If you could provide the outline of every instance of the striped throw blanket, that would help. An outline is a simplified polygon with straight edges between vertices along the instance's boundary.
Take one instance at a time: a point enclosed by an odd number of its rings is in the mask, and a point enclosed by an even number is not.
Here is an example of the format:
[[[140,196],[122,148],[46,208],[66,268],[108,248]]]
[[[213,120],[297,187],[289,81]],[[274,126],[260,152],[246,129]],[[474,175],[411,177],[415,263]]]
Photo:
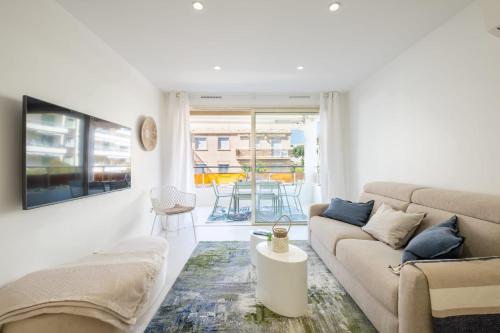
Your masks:
[[[435,333],[448,332],[500,332],[500,257],[490,257],[486,258],[476,258],[456,260],[439,260],[408,262],[421,270],[428,280],[431,303],[433,329]]]

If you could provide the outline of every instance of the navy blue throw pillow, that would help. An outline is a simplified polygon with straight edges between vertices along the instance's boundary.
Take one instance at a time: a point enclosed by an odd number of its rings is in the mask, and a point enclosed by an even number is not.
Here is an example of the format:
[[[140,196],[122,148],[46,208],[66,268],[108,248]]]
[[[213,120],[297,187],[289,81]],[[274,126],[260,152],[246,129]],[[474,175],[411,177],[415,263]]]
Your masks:
[[[373,200],[369,201],[365,203],[355,203],[337,198],[331,200],[329,207],[319,216],[330,218],[361,227],[365,225],[368,221],[373,208],[374,202]]]
[[[410,260],[447,259],[453,259],[457,258],[461,255],[464,239],[458,232],[457,217],[453,216],[448,220],[427,229],[410,240],[403,253],[402,258],[403,263]]]

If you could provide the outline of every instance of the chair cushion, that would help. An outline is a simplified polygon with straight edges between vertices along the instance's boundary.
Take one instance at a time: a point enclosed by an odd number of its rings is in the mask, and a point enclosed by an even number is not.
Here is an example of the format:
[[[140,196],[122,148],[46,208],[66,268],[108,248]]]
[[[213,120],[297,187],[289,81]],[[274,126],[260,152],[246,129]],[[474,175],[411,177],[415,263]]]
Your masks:
[[[402,250],[395,250],[381,242],[355,239],[343,239],[338,242],[336,252],[337,259],[358,281],[361,284],[365,287],[367,291],[390,311],[397,316],[398,302],[398,295],[399,277],[388,269],[388,265],[399,265],[401,260]]]
[[[354,225],[358,226],[362,226],[366,224],[370,217],[373,208],[374,202],[373,200],[369,201],[365,203],[354,203],[350,201],[343,200],[339,198],[333,198],[331,202],[327,209],[321,214],[321,216],[333,219]]]
[[[161,211],[167,215],[172,215],[190,212],[191,211],[195,208],[193,207],[188,207],[179,205],[175,205],[175,206],[171,208],[164,209]]]
[[[373,238],[359,227],[339,221],[333,219],[315,216],[310,219],[309,226],[310,230],[321,243],[327,248],[329,252],[335,255],[336,251],[337,242],[343,239],[356,239],[373,240]]]

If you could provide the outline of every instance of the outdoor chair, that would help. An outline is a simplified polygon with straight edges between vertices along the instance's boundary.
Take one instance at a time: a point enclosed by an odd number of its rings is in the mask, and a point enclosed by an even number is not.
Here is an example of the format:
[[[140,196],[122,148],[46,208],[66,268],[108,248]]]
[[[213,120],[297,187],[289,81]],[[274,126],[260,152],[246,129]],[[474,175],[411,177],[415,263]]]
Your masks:
[[[283,189],[280,194],[283,205],[285,201],[289,209],[288,210],[289,214],[292,215],[292,213],[290,203],[290,199],[293,200],[295,207],[300,211],[301,215],[305,215],[303,209],[300,199],[300,196],[303,185],[303,182],[298,182],[293,185],[293,190],[289,191],[288,192],[287,187],[292,187],[289,185],[282,184]]]
[[[230,193],[226,193],[219,191],[219,188],[215,180],[212,180],[212,187],[216,198],[215,201],[211,215],[214,216],[216,212],[218,207],[219,207],[219,203],[220,199],[225,198],[232,198],[233,194],[232,192]],[[231,207],[228,207],[227,212],[229,212],[229,208]]]
[[[234,214],[238,214],[240,210],[240,201],[248,201],[252,200],[251,193],[252,187],[250,182],[236,182],[233,189],[233,195],[231,199],[230,206],[229,206],[231,211],[231,205],[233,208],[233,212]]]
[[[262,182],[257,184],[257,207],[259,211],[262,211],[262,206],[261,201],[271,201],[273,213],[276,214],[278,213],[278,202],[280,191],[278,182]]]

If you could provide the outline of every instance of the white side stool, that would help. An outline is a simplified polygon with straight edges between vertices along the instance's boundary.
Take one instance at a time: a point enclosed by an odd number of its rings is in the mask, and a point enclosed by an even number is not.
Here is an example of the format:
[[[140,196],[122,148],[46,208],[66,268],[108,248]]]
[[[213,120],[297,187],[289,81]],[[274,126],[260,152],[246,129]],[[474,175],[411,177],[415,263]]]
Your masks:
[[[251,230],[250,233],[250,251],[251,263],[254,267],[256,264],[256,258],[257,256],[256,251],[256,247],[260,242],[267,241],[267,237],[266,236],[256,235],[252,233],[256,230]]]
[[[257,254],[257,279],[256,296],[267,308],[276,313],[288,317],[298,317],[304,315],[307,310],[308,301],[307,288],[307,263],[308,257],[306,252],[293,245],[289,245],[289,251],[284,253],[278,253],[274,252],[267,242],[262,242],[256,246]]]

